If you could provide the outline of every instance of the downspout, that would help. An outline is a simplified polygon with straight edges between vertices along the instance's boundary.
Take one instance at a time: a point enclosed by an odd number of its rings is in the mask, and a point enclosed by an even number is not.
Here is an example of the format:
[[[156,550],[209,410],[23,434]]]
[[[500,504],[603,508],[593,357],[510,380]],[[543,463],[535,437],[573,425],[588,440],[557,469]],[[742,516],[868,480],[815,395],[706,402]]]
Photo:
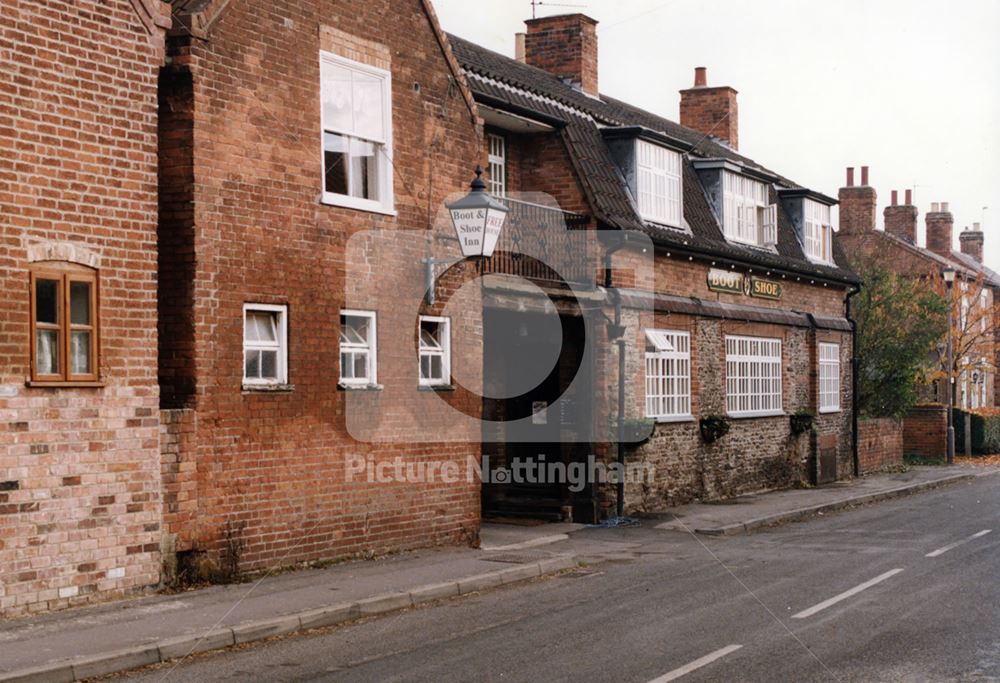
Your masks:
[[[853,475],[856,477],[860,476],[861,472],[858,441],[859,427],[858,390],[857,325],[851,313],[851,298],[861,291],[862,286],[859,281],[848,293],[845,299],[845,313],[851,328],[851,335],[852,357],[851,363],[852,375],[852,437]]]
[[[620,521],[624,516],[625,478],[624,474],[625,470],[624,428],[625,412],[625,341],[622,335],[617,341],[618,347],[618,371],[616,436],[618,471],[616,516]],[[614,324],[617,330],[621,330],[622,314],[622,306],[621,295],[617,287],[613,287],[611,255],[622,248],[627,241],[627,234],[622,234],[622,239],[616,244],[605,249],[604,269],[605,273],[604,282],[605,288],[612,296],[614,307]]]

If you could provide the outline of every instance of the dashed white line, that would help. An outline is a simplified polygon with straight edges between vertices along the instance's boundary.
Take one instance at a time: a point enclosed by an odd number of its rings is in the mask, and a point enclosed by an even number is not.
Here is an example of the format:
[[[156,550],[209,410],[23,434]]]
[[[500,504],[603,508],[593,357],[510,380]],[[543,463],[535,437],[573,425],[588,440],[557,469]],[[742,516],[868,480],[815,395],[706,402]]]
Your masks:
[[[840,594],[822,602],[812,607],[802,611],[792,616],[793,619],[803,619],[811,616],[835,604],[882,582],[903,571],[903,568],[895,568]]]
[[[709,664],[725,656],[742,648],[743,646],[739,644],[732,644],[725,647],[721,648],[687,664],[671,671],[649,682],[650,683],[666,683],[677,679],[683,676]]]
[[[961,540],[951,544],[944,546],[926,554],[925,557],[932,558],[943,554],[976,538],[984,536],[992,531],[989,529],[985,529]]]

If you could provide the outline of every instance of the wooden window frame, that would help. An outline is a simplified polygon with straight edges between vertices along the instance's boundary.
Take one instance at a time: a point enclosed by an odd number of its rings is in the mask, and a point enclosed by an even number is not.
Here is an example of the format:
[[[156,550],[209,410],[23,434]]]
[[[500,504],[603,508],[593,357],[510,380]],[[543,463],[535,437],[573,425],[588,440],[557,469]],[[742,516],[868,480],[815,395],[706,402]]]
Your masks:
[[[496,133],[487,133],[488,145],[488,171],[489,193],[495,197],[506,198],[507,194],[507,175],[506,166],[507,154],[506,137]]]
[[[242,385],[248,388],[254,388],[280,386],[288,383],[288,307],[284,304],[274,304],[248,303],[243,306],[243,374]],[[246,321],[249,313],[263,313],[275,316],[275,331],[277,339],[273,345],[251,342],[246,339]],[[248,351],[259,351],[276,351],[276,378],[252,378],[246,376],[246,356]]]
[[[354,345],[344,345],[342,341],[338,343],[338,381],[341,386],[356,387],[377,386],[378,374],[377,312],[372,310],[342,309],[339,317],[357,317],[369,319],[369,332],[366,346]],[[363,378],[345,378],[340,361],[340,357],[345,348],[349,351],[365,351],[368,355],[367,369],[369,377]]]
[[[726,335],[724,339],[726,366],[726,400],[727,414],[734,418],[748,418],[784,415],[783,404],[784,395],[783,388],[784,375],[783,344],[780,338],[762,337],[743,335]]]
[[[82,265],[48,262],[30,267],[30,383],[34,385],[59,385],[68,386],[93,384],[99,382],[99,367],[101,339],[100,330],[99,302],[100,292],[98,271]],[[59,372],[54,374],[42,374],[38,372],[37,357],[37,329],[53,329],[59,331]],[[57,298],[58,302],[57,323],[39,325],[37,318],[37,284],[39,280],[58,281]],[[72,331],[88,330],[91,334],[90,357],[91,373],[81,374],[71,372],[70,346],[72,342]],[[91,289],[89,326],[71,323],[71,285],[74,281],[89,283]]]
[[[691,406],[691,368],[690,333],[676,330],[650,328],[645,330],[646,349],[645,354],[645,416],[662,422],[692,419]]]
[[[678,228],[683,227],[683,160],[679,152],[644,140],[636,140],[635,147],[636,193],[637,206],[642,218],[652,222]],[[658,203],[663,210],[657,210]]]
[[[433,316],[419,316],[418,321],[418,382],[420,386],[449,386],[451,382],[451,321],[449,317]],[[423,345],[421,336],[424,322],[439,324],[440,341],[441,346],[440,350],[429,349]],[[421,365],[425,356],[439,356],[441,360],[441,378],[424,378],[421,374]]]

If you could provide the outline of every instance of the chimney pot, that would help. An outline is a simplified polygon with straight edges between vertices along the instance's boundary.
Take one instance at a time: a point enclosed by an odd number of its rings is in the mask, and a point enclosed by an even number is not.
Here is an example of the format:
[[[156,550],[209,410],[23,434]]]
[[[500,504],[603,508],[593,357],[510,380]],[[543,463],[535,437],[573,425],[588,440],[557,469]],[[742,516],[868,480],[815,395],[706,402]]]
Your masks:
[[[898,202],[898,191],[896,190],[892,190],[891,195],[891,204],[892,206],[896,206]]]
[[[869,186],[868,177],[869,166],[861,166],[861,186]]]
[[[979,230],[980,232],[980,224],[979,222],[975,222],[974,224],[973,222],[973,230],[978,232]]]
[[[939,203],[937,202],[932,202],[931,207],[931,212],[935,212],[935,213],[939,211]]]
[[[912,205],[912,190],[908,188],[905,192],[905,204],[909,206]]]
[[[846,172],[847,170],[846,179],[846,186],[851,187],[854,185],[854,167],[847,167]]]
[[[695,74],[694,87],[707,87],[707,68],[703,66],[695,68]]]
[[[949,210],[949,203],[947,202],[942,202],[941,205],[941,209],[939,209],[943,212],[948,212]]]
[[[520,62],[524,63],[526,61],[525,56],[525,44],[526,34],[523,32],[517,32],[515,35],[515,59]]]

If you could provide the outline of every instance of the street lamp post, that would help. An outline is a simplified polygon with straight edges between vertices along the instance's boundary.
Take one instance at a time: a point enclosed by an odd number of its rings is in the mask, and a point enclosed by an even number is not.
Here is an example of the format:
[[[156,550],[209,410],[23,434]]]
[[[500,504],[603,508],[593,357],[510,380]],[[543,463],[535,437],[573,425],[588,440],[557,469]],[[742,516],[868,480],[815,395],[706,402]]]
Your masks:
[[[948,408],[947,417],[947,463],[950,465],[954,463],[955,451],[955,433],[953,421],[954,396],[953,353],[952,333],[953,317],[952,290],[956,273],[955,269],[951,267],[946,267],[942,274],[946,284],[948,303],[948,325],[946,342],[947,354],[947,404]]]

